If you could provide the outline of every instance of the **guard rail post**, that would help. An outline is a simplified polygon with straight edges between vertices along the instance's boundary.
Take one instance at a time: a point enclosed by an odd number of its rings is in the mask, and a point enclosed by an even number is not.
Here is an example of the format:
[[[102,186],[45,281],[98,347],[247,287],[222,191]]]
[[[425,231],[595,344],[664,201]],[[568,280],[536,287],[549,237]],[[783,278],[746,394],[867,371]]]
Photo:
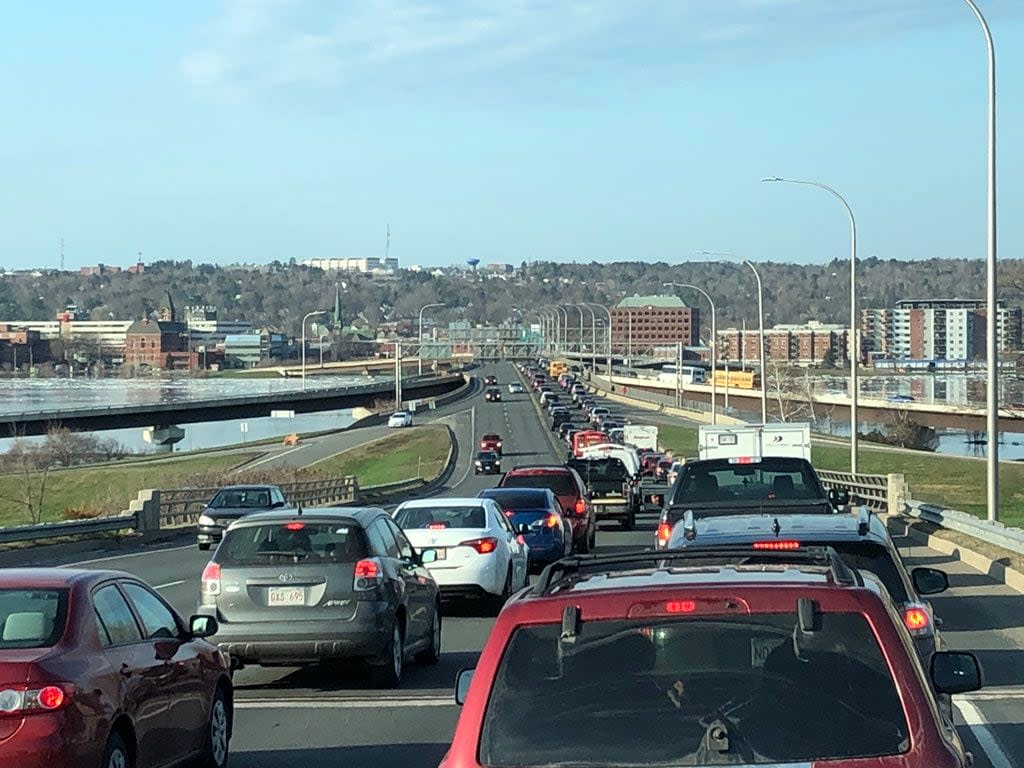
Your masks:
[[[157,489],[146,489],[139,492],[137,498],[131,501],[128,512],[136,514],[136,530],[140,533],[158,531],[162,528],[161,513],[161,491]]]
[[[906,482],[904,473],[891,473],[887,475],[887,512],[890,514],[899,514],[903,512],[907,501],[910,497],[909,489]]]

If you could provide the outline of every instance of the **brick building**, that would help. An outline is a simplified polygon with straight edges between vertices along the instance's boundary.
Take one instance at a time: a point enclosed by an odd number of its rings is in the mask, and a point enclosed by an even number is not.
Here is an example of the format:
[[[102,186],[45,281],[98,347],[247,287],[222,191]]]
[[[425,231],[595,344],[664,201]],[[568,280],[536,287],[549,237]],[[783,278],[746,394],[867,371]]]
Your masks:
[[[127,330],[125,336],[125,351],[124,362],[129,365],[142,366],[159,369],[177,370],[194,368],[197,363],[197,355],[188,350],[188,333],[185,325],[176,321],[143,319],[134,322]]]
[[[613,348],[619,353],[631,351],[635,354],[648,354],[658,349],[674,349],[679,342],[688,347],[699,347],[700,315],[698,309],[688,306],[676,296],[645,296],[635,295],[623,299],[610,310]]]
[[[784,362],[796,365],[820,365],[830,358],[836,365],[848,363],[848,331],[845,326],[819,323],[813,321],[803,325],[777,325],[765,331],[766,359],[773,361]],[[758,342],[759,334],[757,330],[731,328],[718,331],[718,351],[723,360],[755,362],[759,360]]]

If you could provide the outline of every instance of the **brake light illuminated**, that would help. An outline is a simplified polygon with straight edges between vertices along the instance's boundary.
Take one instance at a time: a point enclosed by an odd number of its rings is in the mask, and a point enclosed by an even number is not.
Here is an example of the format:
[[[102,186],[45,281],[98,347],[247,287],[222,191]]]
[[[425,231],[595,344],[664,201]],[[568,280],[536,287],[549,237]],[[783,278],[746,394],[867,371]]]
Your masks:
[[[686,613],[693,613],[696,609],[696,602],[692,600],[678,600],[676,601],[670,601],[666,602],[665,607],[666,612],[673,614]]]
[[[40,707],[47,710],[53,710],[58,708],[65,702],[65,695],[63,690],[56,686],[51,685],[43,688],[37,692],[36,697]]]
[[[380,567],[377,561],[373,559],[364,559],[357,562],[355,566],[354,572],[355,578],[371,579],[380,577]]]
[[[446,525],[443,523],[439,523],[436,522],[428,524],[427,528],[433,530],[441,530],[446,528]]]
[[[40,688],[24,690],[8,689],[0,691],[0,716],[11,714],[23,715],[33,712],[58,710],[70,700],[70,692],[57,685],[47,685]]]
[[[772,540],[768,541],[753,542],[753,550],[774,551],[788,551],[800,549],[800,542],[792,540]]]
[[[727,461],[731,464],[753,464],[761,462],[761,458],[756,456],[745,456],[741,457],[732,457]]]
[[[504,509],[504,514],[508,517],[513,517],[515,513],[514,510],[508,509]]]
[[[582,499],[578,499],[575,504],[574,510],[577,515],[583,515],[586,511],[586,502]]]
[[[218,563],[210,561],[204,569],[201,578],[201,587],[203,594],[213,596],[219,595],[221,591],[221,567]]]
[[[928,629],[930,624],[930,619],[926,609],[919,607],[910,607],[904,610],[903,618],[906,628],[912,632],[920,632]]]
[[[660,543],[667,544],[671,537],[672,527],[669,523],[662,523],[658,525],[657,538]]]
[[[488,554],[496,550],[498,542],[496,538],[487,537],[460,542],[459,546],[465,546],[473,548],[478,554]]]
[[[553,528],[558,527],[560,523],[559,516],[554,514],[550,514],[546,519],[545,523],[546,527]]]
[[[305,524],[301,522],[293,522],[288,523],[284,526],[286,530],[291,531],[297,531],[305,529]]]

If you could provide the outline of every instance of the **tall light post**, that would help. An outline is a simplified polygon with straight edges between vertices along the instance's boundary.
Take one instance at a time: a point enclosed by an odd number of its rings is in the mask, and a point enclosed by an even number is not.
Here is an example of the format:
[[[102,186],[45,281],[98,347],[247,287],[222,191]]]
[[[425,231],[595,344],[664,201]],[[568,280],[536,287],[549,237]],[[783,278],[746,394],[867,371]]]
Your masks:
[[[556,335],[560,338],[559,353],[564,353],[568,346],[568,324],[569,326],[568,312],[562,305],[555,305],[554,308],[557,314],[558,328]],[[561,318],[563,315],[565,319],[565,331],[563,336],[561,330]]]
[[[419,345],[418,356],[418,375],[423,375],[423,316],[426,309],[444,307],[447,305],[443,303],[428,303],[421,307],[418,314],[418,326],[417,324]]]
[[[597,338],[597,317],[592,307],[588,304],[579,304],[575,306],[580,309],[582,316],[582,309],[586,309],[590,313],[592,321],[591,328],[591,368],[592,374],[596,374]],[[581,361],[582,359],[582,344],[581,346]],[[582,324],[581,326],[581,340],[582,338]]]
[[[986,367],[987,491],[987,516],[990,521],[997,521],[999,517],[999,468],[998,459],[999,415],[999,368],[998,345],[997,254],[996,159],[996,63],[994,42],[989,25],[974,0],[965,0],[981,25],[986,40],[988,68],[988,139],[987,230],[986,295]]]
[[[858,367],[860,352],[857,332],[859,325],[857,295],[857,230],[855,217],[852,208],[844,197],[829,185],[814,181],[773,177],[762,179],[763,182],[796,184],[816,187],[829,193],[841,203],[848,214],[851,232],[850,279],[850,322],[848,340],[848,355],[850,362],[849,376],[851,433],[850,444],[850,457],[851,473],[856,474],[858,470],[858,402],[859,398]]]
[[[717,394],[716,375],[718,358],[717,353],[717,336],[716,309],[714,301],[706,291],[696,285],[672,282],[662,284],[666,287],[684,288],[696,291],[702,295],[708,301],[711,311],[711,367],[712,371],[711,392],[712,405],[711,412],[712,424],[717,424]]]
[[[596,307],[605,313],[607,320],[607,373],[610,381],[612,375],[613,357],[612,334],[612,320],[609,309],[601,304],[591,303],[587,303],[588,308]],[[595,348],[597,343],[595,338]]]
[[[760,275],[755,265],[749,259],[742,262],[751,269],[755,276],[758,294],[759,340],[761,387],[761,402],[762,424],[768,424],[767,411],[767,373],[764,328],[763,293],[763,288]]]
[[[580,318],[580,329],[578,343],[578,353],[582,364],[584,341],[584,316],[582,307],[577,304],[570,305],[571,306],[578,311]]]
[[[316,310],[306,314],[302,319],[301,338],[301,373],[302,389],[305,390],[306,382],[306,326],[307,322],[310,318],[327,314],[327,310]]]

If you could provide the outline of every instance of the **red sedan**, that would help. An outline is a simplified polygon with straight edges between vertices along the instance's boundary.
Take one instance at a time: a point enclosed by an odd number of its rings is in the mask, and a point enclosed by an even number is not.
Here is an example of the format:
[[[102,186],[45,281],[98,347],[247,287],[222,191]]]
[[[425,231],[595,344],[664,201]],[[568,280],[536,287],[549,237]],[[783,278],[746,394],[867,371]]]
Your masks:
[[[203,638],[217,632],[215,618],[194,616],[189,626],[149,585],[124,572],[61,569],[5,569],[0,572],[0,751],[4,764],[24,768],[151,768],[197,759],[204,768],[221,768],[226,765],[232,724],[232,688],[227,657]]]

